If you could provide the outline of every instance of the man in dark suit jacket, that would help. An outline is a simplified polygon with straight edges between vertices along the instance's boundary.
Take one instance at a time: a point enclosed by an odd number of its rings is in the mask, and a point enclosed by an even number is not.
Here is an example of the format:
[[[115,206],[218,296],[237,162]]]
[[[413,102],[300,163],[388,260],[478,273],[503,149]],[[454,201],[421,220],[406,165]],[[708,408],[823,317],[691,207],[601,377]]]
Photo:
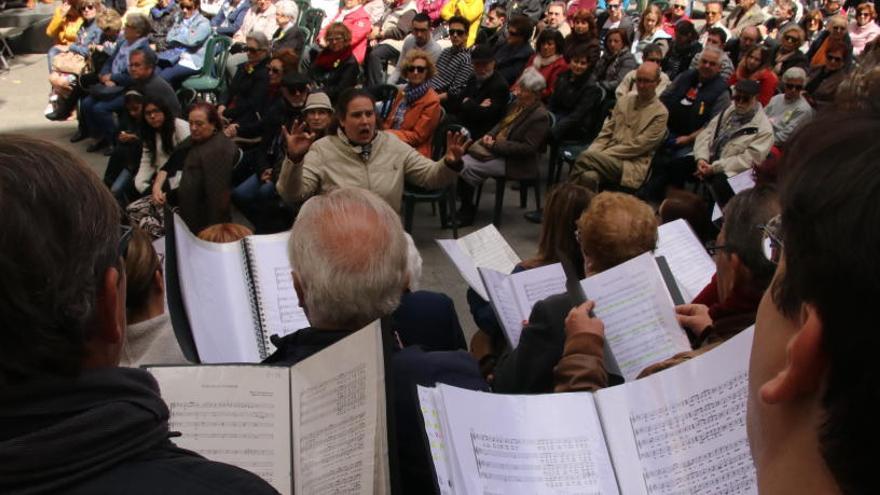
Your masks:
[[[469,130],[472,139],[479,139],[487,132],[498,123],[505,113],[510,95],[508,84],[502,76],[495,71],[495,62],[492,49],[485,45],[479,45],[472,50],[471,57],[474,73],[461,93],[446,100],[445,105],[451,122],[461,124]]]

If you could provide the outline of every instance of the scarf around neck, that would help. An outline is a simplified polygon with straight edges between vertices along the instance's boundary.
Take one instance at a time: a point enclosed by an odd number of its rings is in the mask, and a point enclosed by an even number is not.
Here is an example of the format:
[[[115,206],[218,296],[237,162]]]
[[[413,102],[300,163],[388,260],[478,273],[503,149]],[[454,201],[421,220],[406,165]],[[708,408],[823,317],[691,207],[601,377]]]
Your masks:
[[[353,143],[347,136],[341,126],[337,130],[337,135],[344,143],[348,144],[361,159],[365,163],[369,161],[372,151],[373,144],[379,132],[376,132],[370,142],[361,145]]]
[[[550,65],[557,61],[560,57],[559,53],[546,58],[542,58],[540,54],[536,53],[533,62],[533,66],[540,68],[542,68]]]
[[[314,65],[326,71],[330,71],[335,69],[349,58],[353,52],[353,48],[349,46],[338,52],[333,52],[329,50],[322,50],[315,59]]]
[[[392,125],[392,129],[399,129],[403,122],[406,112],[410,106],[425,95],[430,87],[427,81],[417,86],[413,86],[408,83],[404,89],[404,97],[396,110]]]

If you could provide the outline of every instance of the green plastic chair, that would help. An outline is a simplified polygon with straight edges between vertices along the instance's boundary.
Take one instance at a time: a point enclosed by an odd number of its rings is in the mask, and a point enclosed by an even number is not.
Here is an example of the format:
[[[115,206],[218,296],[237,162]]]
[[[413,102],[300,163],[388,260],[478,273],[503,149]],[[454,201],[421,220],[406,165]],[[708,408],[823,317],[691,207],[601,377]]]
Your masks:
[[[306,40],[306,44],[312,43],[320,31],[322,22],[326,14],[322,9],[314,8],[308,8],[304,14],[302,15],[299,23],[300,27],[305,28],[309,31],[310,35]]]
[[[226,63],[232,41],[228,36],[214,35],[208,39],[204,64],[199,74],[192,76],[184,81],[182,87],[205,99],[209,95],[215,99],[225,88],[225,79],[224,75]]]
[[[306,11],[311,7],[310,0],[294,0],[298,8],[298,16],[296,21],[297,25],[299,25]]]

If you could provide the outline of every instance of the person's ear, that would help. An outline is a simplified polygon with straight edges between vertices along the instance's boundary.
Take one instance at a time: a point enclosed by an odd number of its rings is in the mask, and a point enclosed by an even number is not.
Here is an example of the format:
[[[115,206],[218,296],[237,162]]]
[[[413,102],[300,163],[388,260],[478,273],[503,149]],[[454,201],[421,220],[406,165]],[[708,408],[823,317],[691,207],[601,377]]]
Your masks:
[[[805,304],[802,309],[798,331],[792,335],[786,347],[786,360],[785,367],[775,376],[761,386],[760,391],[761,400],[768,404],[775,404],[792,401],[806,395],[814,393],[820,388],[827,366],[827,357],[823,349],[822,341],[824,328],[820,317],[815,307],[809,304]]]
[[[162,291],[163,295],[165,291],[164,282],[164,276],[163,271],[160,266],[154,273],[152,286]]]
[[[115,266],[106,269],[100,280],[98,289],[96,307],[97,333],[95,338],[106,344],[118,344],[123,342],[126,322],[126,305],[124,277]]]

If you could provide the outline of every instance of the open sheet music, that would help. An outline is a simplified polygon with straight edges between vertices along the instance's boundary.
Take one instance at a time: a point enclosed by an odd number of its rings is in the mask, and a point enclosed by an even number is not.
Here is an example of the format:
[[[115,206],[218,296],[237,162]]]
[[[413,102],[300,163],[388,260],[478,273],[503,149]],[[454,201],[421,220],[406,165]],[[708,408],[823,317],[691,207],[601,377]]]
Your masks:
[[[658,226],[658,242],[655,255],[665,257],[674,276],[685,301],[690,302],[707,286],[716,270],[715,263],[686,221],[680,219]]]
[[[517,347],[522,329],[522,321],[527,320],[535,303],[550,296],[563,293],[566,289],[566,277],[561,264],[557,263],[509,275],[487,268],[478,268],[479,272],[493,308],[512,348]]]
[[[287,335],[309,325],[295,293],[286,248],[290,232],[261,236],[249,236],[239,242],[219,244],[203,241],[195,237],[176,214],[174,225],[178,264],[177,268],[183,301],[200,359],[204,363],[243,362],[259,362],[273,352],[274,348],[269,339],[271,335]]]
[[[508,275],[521,260],[493,224],[487,226],[459,239],[438,239],[437,242],[454,264],[470,287],[484,299],[488,301],[489,297],[478,273],[478,267],[488,268]]]
[[[594,313],[605,324],[605,337],[619,370],[608,370],[620,374],[628,381],[633,380],[644,368],[681,352],[691,350],[687,336],[677,323],[672,302],[653,255],[648,252],[605,271],[591,276],[582,281],[582,286],[587,297],[595,301]]]
[[[616,494],[633,495],[706,493],[757,494],[757,488],[745,425],[748,364],[753,332],[751,327],[708,353],[644,379],[591,393],[587,392],[539,395],[504,395],[466,390],[444,385],[418,389],[438,482],[442,493],[462,495],[491,494]]]
[[[390,492],[383,350],[381,330],[377,322],[289,368],[247,365],[173,366],[148,368],[159,383],[162,396],[170,408],[169,428],[182,434],[173,440],[178,446],[195,451],[210,459],[235,465],[259,475],[283,494],[328,494],[333,493],[382,494]]]

